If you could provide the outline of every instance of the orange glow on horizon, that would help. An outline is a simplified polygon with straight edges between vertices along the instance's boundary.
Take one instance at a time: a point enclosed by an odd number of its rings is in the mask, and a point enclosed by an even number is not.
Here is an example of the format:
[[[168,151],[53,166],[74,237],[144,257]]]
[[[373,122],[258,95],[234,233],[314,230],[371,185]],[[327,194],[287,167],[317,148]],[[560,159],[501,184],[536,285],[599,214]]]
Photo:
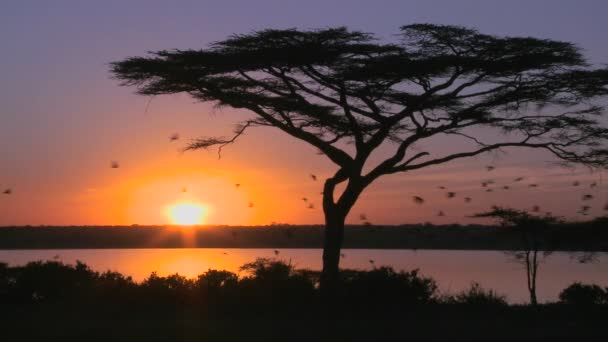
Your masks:
[[[111,185],[114,200],[110,204],[115,210],[117,218],[112,220],[123,224],[158,225],[168,224],[174,225],[239,224],[255,224],[266,223],[265,219],[268,215],[267,197],[262,195],[249,174],[242,168],[238,174],[226,169],[213,169],[192,165],[186,165],[171,169],[161,166],[148,166],[135,170],[122,181]],[[256,202],[253,208],[248,207],[248,202]],[[235,183],[243,183],[240,187],[236,188]]]

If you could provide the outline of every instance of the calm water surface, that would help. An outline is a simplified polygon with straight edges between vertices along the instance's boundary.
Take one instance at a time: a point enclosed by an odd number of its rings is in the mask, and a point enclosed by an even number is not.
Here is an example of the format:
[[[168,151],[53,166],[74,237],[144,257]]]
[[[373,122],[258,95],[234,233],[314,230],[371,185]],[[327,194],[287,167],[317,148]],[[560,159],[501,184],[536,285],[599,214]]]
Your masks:
[[[189,277],[193,277],[209,269],[224,269],[239,273],[238,267],[259,257],[276,258],[288,261],[300,268],[321,269],[321,249],[281,249],[276,256],[273,249],[113,249],[93,250],[77,249],[79,250],[0,250],[0,262],[6,262],[12,265],[20,265],[37,260],[57,260],[67,263],[75,263],[78,259],[98,271],[112,270],[131,276],[137,281],[141,281],[154,271],[161,275],[177,273]],[[419,268],[423,274],[437,279],[441,292],[455,292],[468,288],[473,281],[479,282],[484,288],[490,288],[508,296],[509,301],[513,303],[527,302],[528,296],[526,286],[525,271],[520,264],[512,262],[512,258],[498,251],[408,250],[344,250],[345,257],[341,261],[342,268],[372,269],[371,259],[376,266],[384,265],[391,266],[397,270],[410,270]],[[539,267],[538,278],[538,297],[540,301],[551,301],[556,300],[560,291],[571,283],[578,281],[608,286],[608,256],[602,253],[596,262],[583,264],[576,262],[568,253],[554,253],[545,259]]]

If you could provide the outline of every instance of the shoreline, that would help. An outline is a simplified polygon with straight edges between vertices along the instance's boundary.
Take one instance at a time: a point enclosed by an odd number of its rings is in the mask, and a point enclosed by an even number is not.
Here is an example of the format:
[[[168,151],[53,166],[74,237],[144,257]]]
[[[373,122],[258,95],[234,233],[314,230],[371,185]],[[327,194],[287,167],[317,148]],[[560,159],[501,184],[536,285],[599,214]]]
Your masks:
[[[111,226],[29,227],[0,227],[0,250],[47,249],[131,249],[170,248],[236,248],[251,249],[260,248],[303,249],[314,249],[323,248],[323,226],[277,226],[248,227],[240,226],[213,226],[185,228],[181,227],[141,226]],[[519,233],[511,228],[495,226],[462,226],[403,225],[399,226],[346,226],[343,249],[367,249],[452,250],[509,251],[524,250],[525,246]],[[580,223],[553,227],[539,232],[540,246],[539,250],[573,252],[608,252],[608,230],[601,224],[584,224]]]

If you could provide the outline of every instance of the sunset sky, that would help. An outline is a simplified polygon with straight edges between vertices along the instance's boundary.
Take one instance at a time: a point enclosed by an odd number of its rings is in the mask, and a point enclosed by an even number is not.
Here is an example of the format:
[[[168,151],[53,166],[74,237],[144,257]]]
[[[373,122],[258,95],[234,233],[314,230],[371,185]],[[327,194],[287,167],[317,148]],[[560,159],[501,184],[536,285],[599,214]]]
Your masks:
[[[179,152],[190,139],[200,136],[228,135],[243,113],[199,103],[184,95],[144,98],[110,78],[108,63],[155,50],[178,48],[203,48],[234,33],[245,33],[264,28],[322,28],[338,26],[375,33],[380,38],[390,39],[401,25],[423,22],[469,26],[489,34],[539,37],[573,42],[579,45],[592,64],[608,64],[607,22],[608,2],[602,0],[572,1],[448,1],[267,1],[0,1],[0,175],[0,190],[12,189],[12,194],[0,194],[0,225],[85,225],[170,224],[169,207],[182,203],[202,204],[205,224],[256,225],[280,222],[296,224],[322,224],[320,193],[323,179],[333,173],[335,167],[312,148],[268,127],[251,131],[236,144],[226,148],[220,160],[215,151]],[[508,154],[491,155],[409,173],[382,178],[365,192],[346,221],[357,224],[363,212],[373,224],[432,223],[460,223],[479,222],[466,216],[499,204],[527,210],[538,204],[542,210],[575,219],[584,194],[593,194],[591,215],[601,215],[608,200],[608,174],[581,169],[565,169],[554,166],[549,154],[509,149]],[[486,193],[479,183],[490,178],[496,182],[493,193]],[[419,207],[410,200],[414,194],[426,198],[426,203]],[[448,199],[439,184],[457,193],[456,198]],[[301,198],[307,196],[316,208],[308,209]],[[441,148],[448,143],[437,139],[432,146]],[[169,136],[178,132],[180,140],[169,142]],[[512,183],[517,176],[526,176],[524,182]],[[486,164],[497,167],[493,172],[485,171]],[[474,198],[470,204],[463,203],[465,195]],[[115,159],[121,166],[115,169],[109,166]],[[527,188],[530,183],[540,184],[536,189]],[[313,181],[309,174],[316,174],[320,180]],[[436,216],[440,209],[446,216]]]

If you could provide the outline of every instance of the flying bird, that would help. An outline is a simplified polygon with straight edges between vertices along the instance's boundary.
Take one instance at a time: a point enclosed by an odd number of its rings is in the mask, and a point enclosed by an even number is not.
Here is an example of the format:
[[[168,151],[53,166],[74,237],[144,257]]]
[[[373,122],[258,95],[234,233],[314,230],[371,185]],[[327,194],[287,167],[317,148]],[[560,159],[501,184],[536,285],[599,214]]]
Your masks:
[[[536,184],[532,183],[534,184],[529,184],[528,187],[533,188],[539,187],[538,186],[538,184]]]
[[[360,214],[359,216],[360,220],[364,221],[367,220],[367,216],[364,214]]]
[[[493,166],[486,166],[486,170],[489,172],[494,170],[496,168]]]
[[[113,169],[119,168],[120,165],[119,164],[117,161],[111,161],[111,165],[110,163],[111,168],[115,168]]]
[[[308,200],[308,198],[306,197],[302,197],[302,201],[307,202]]]
[[[275,256],[277,256],[281,253],[279,252],[281,251],[277,250],[272,251],[274,252]]]
[[[425,201],[422,197],[416,196],[414,196],[412,197],[415,204],[419,204],[419,205],[424,203]]]
[[[444,186],[438,186],[439,189],[445,190],[447,188]]]
[[[236,183],[235,186],[237,189],[242,185],[240,183]]]
[[[171,142],[179,140],[179,134],[177,133],[173,133],[173,134],[169,136],[169,141]]]
[[[503,187],[504,190],[509,190],[510,188],[510,186],[506,185],[504,186]]]
[[[315,207],[313,203],[309,203],[307,207],[309,209],[314,209]]]
[[[314,181],[318,180],[317,179],[317,176],[314,174],[310,174],[311,179]]]
[[[470,203],[472,199],[469,197],[465,197],[464,200],[466,203]]]
[[[3,193],[4,194],[8,195],[12,194],[12,189],[10,188],[8,188],[4,190]]]
[[[578,181],[574,181],[572,184],[572,186],[579,186],[580,184],[580,182]]]
[[[597,182],[593,182],[590,184],[590,188],[593,188],[597,186]]]
[[[253,202],[249,202],[248,207],[250,208],[254,207],[254,203]]]
[[[515,182],[519,182],[525,179],[523,178],[525,177],[518,177],[514,179]]]
[[[593,195],[589,194],[586,194],[582,196],[582,200],[585,201],[593,199]]]
[[[447,192],[446,195],[447,198],[451,198],[455,197],[456,193],[454,192]]]
[[[439,211],[437,215],[438,216],[445,216],[445,213],[443,211]]]
[[[488,188],[487,190],[486,188],[486,192],[493,192],[493,189],[492,188]]]
[[[587,214],[588,216],[588,212],[591,208],[590,206],[584,205],[586,206],[581,206],[581,207],[578,213],[586,216]]]
[[[482,187],[487,187],[487,186],[495,183],[495,181],[493,180],[489,180],[482,182]]]
[[[577,259],[579,263],[584,264],[597,261],[596,260],[596,256],[594,252],[584,252],[583,255],[578,258]]]

